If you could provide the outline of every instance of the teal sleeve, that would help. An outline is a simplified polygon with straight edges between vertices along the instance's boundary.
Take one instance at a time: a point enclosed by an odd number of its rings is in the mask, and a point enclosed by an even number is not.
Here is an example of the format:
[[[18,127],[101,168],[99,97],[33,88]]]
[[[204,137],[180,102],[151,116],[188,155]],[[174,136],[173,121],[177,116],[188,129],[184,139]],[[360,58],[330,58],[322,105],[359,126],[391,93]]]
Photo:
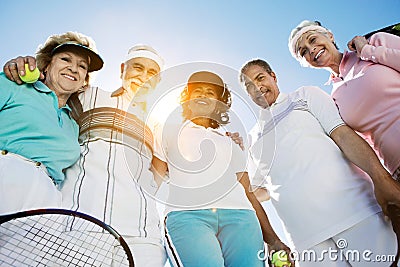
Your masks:
[[[0,74],[0,111],[4,109],[5,108],[8,101],[10,101],[10,100],[12,96],[12,89],[16,89],[14,88],[18,85],[17,84],[7,79],[4,73],[2,71]]]

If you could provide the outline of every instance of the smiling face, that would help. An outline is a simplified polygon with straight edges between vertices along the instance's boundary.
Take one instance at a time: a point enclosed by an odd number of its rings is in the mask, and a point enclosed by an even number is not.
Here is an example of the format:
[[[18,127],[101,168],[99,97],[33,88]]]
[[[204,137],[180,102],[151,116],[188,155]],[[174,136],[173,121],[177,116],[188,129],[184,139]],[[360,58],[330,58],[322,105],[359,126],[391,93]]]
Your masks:
[[[340,63],[341,58],[341,54],[338,50],[335,45],[333,36],[330,32],[324,33],[319,32],[315,31],[308,31],[303,34],[300,38],[296,45],[295,50],[300,56],[304,60],[311,66],[317,68],[332,68]]]
[[[201,117],[210,118],[216,108],[219,94],[218,92],[222,89],[217,85],[205,83],[195,83],[193,84],[189,84],[188,89],[190,93],[188,106],[191,111],[192,117]]]
[[[44,82],[49,88],[55,92],[59,99],[68,99],[71,94],[76,92],[84,86],[88,71],[89,62],[89,58],[85,55],[78,51],[70,52],[67,51],[54,54],[51,61],[48,65],[45,70],[46,74],[46,78]]]
[[[258,65],[251,65],[243,72],[244,76],[244,84],[248,93],[252,99],[256,104],[262,108],[266,108],[272,105],[276,100],[279,94],[279,89],[277,84],[277,80],[276,76],[274,72],[269,73],[262,67]]]
[[[123,87],[127,90],[129,90],[137,96],[147,94],[149,90],[154,89],[159,81],[159,76],[160,68],[155,61],[147,58],[139,57],[131,59],[126,62],[121,64],[121,78],[123,82]]]

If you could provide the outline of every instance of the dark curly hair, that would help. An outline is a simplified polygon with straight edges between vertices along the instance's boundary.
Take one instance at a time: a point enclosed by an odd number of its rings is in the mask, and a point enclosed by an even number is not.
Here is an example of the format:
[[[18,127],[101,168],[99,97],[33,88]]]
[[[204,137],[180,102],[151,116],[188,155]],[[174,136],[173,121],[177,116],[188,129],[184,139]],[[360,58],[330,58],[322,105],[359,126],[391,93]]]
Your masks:
[[[225,125],[229,123],[229,117],[228,113],[232,103],[230,90],[228,88],[226,84],[224,84],[224,87],[216,86],[220,89],[218,93],[218,100],[216,104],[216,108],[210,117],[210,127],[214,129],[218,128],[222,125]],[[190,120],[192,117],[192,112],[188,106],[193,85],[195,85],[190,82],[183,90],[180,95],[180,102],[183,110],[182,115],[185,120]]]

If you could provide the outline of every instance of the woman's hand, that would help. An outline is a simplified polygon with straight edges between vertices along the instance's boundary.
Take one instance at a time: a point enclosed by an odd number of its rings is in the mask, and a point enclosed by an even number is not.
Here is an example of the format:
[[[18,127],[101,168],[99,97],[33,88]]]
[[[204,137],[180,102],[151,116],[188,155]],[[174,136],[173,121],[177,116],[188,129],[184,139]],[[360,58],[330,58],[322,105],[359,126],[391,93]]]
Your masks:
[[[230,132],[226,132],[226,135],[232,139],[234,143],[235,143],[243,150],[245,149],[243,141],[243,139],[238,132],[233,132],[235,133]]]
[[[350,41],[349,41],[347,45],[350,51],[354,51],[357,52],[357,56],[360,57],[361,57],[361,52],[363,47],[368,44],[368,42],[366,38],[362,36],[356,36]]]
[[[268,244],[268,249],[270,258],[272,259],[272,254],[276,252],[278,252],[282,250],[285,251],[288,256],[288,259],[291,264],[290,266],[293,267],[295,267],[295,262],[291,255],[293,255],[291,252],[290,248],[284,244],[281,240],[277,239],[273,242],[274,243]]]

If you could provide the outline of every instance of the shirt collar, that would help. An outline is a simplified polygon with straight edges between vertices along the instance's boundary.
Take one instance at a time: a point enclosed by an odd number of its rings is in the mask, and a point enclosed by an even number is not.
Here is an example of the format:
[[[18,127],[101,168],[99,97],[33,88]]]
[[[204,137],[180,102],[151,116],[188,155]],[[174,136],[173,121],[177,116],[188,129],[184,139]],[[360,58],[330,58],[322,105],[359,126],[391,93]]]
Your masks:
[[[261,111],[265,110],[269,110],[270,108],[275,106],[276,105],[281,103],[286,100],[286,99],[288,96],[288,94],[280,92],[279,93],[279,94],[277,98],[274,103],[270,106],[264,109],[261,109]]]
[[[33,88],[40,92],[45,93],[50,93],[54,92],[43,83],[43,82],[38,81],[32,84]],[[68,105],[69,104],[65,104],[65,106],[58,108],[66,110],[69,115],[72,110]]]
[[[45,93],[49,93],[54,92],[51,89],[46,86],[43,82],[38,81],[32,84],[35,89],[40,92]]]
[[[283,102],[288,98],[288,95],[289,94],[280,92],[277,98],[273,104],[270,107],[263,109],[261,107],[259,115],[259,120],[264,121],[264,122],[269,120],[271,117],[271,108],[272,108],[277,105],[282,103]]]
[[[65,109],[69,112],[67,113],[70,114],[70,112],[72,112],[72,110],[68,105],[67,103],[64,107],[60,107],[63,109]]]
[[[120,88],[111,93],[111,97],[121,97],[128,103],[132,104],[132,106],[139,106],[137,107],[143,111],[141,112],[147,113],[147,109],[146,106],[147,102],[145,102],[135,101],[134,94],[131,90],[126,90],[125,88],[121,87]],[[144,106],[141,106],[141,104],[144,104]]]
[[[211,127],[205,128],[204,126],[198,125],[193,122],[190,120],[185,120],[183,124],[183,127],[193,128],[204,129],[206,131],[211,131],[216,133],[220,135],[223,135],[220,127],[216,129],[215,129]]]
[[[116,90],[113,93],[112,91],[111,97],[118,97],[123,95],[124,97],[128,98],[129,102],[133,99],[133,93],[129,91],[122,87],[120,87],[120,88]]]
[[[124,93],[124,89],[125,88],[121,87],[116,90],[112,92],[111,97],[117,97],[123,94]]]
[[[288,95],[288,94],[280,92],[276,100],[271,106],[273,106],[281,103],[286,100],[286,99]]]

